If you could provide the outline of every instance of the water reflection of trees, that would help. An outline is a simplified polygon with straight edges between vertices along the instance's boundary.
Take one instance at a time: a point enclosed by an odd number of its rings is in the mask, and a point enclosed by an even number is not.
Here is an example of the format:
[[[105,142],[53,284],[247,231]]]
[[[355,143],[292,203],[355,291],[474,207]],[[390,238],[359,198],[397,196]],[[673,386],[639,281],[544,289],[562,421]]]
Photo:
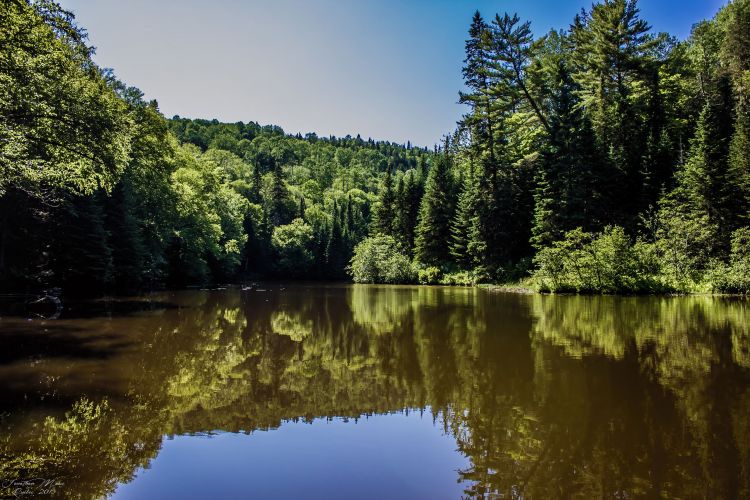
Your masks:
[[[3,427],[3,474],[55,473],[73,477],[81,497],[106,493],[155,456],[163,435],[224,430],[233,432],[272,428],[287,420],[359,415],[429,407],[470,461],[470,467],[457,473],[472,497],[498,493],[511,496],[689,496],[734,497],[750,495],[750,393],[748,389],[750,309],[747,302],[706,298],[595,298],[498,295],[474,289],[354,286],[260,292],[230,291],[179,296],[180,309],[127,320],[150,333],[143,335],[143,346],[126,359],[129,383],[126,394],[110,394],[111,405],[81,402],[65,417],[30,411]]]

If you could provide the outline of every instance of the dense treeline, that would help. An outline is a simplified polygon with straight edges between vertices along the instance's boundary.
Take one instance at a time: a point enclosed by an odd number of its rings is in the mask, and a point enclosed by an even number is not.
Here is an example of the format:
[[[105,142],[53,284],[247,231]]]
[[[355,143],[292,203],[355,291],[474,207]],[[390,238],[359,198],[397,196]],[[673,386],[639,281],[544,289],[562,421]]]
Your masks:
[[[750,0],[733,0],[714,19],[697,24],[686,42],[650,29],[633,0],[606,0],[579,14],[568,28],[534,39],[529,23],[507,14],[486,20],[477,12],[470,25],[463,71],[466,87],[459,97],[468,110],[458,127],[436,151],[352,137],[289,136],[280,127],[179,118],[164,119],[156,104],[91,62],[92,51],[70,14],[50,0],[3,0],[0,39],[0,288],[12,290],[56,288],[95,294],[263,277],[346,279],[369,282],[466,283],[520,280],[531,276],[538,289],[589,292],[696,290],[743,292],[750,290],[750,107]]]
[[[561,291],[626,292],[709,289],[734,292],[750,291],[750,163],[750,0],[733,0],[711,20],[697,24],[684,43],[664,33],[654,33],[640,16],[635,0],[604,0],[576,16],[569,28],[534,39],[529,23],[509,15],[498,15],[488,22],[477,11],[471,23],[463,72],[466,89],[459,97],[470,109],[444,149],[445,155],[428,176],[413,248],[400,242],[390,253],[406,252],[418,262],[408,279],[433,282],[518,280],[532,271],[537,288]],[[365,242],[355,257],[355,279],[370,281],[381,272],[366,265],[373,244],[389,248],[383,239]],[[383,207],[393,204],[386,183],[378,201]],[[394,232],[386,226],[377,228],[386,236]],[[385,281],[403,280],[402,271]]]
[[[419,188],[431,154],[425,149],[351,137],[288,136],[281,128],[250,123],[222,124],[214,120],[164,119],[154,101],[146,102],[138,89],[126,86],[90,60],[93,52],[71,15],[49,0],[31,2],[3,0],[0,29],[0,279],[0,288],[13,291],[60,288],[69,293],[127,292],[162,286],[181,286],[254,277],[278,276],[343,279],[353,246],[367,235],[380,175],[411,179],[410,189]]]

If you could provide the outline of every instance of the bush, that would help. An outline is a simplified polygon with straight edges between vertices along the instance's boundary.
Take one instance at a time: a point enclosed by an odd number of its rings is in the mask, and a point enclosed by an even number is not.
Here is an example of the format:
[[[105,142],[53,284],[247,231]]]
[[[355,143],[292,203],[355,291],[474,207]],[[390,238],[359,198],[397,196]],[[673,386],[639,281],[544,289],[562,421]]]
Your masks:
[[[737,229],[732,235],[730,260],[728,264],[721,264],[715,265],[709,273],[709,279],[713,292],[730,293],[750,294],[750,228],[746,228]]]
[[[308,275],[314,261],[314,255],[312,251],[314,236],[313,228],[302,220],[298,218],[293,220],[290,224],[278,226],[272,232],[272,245],[277,257],[277,270],[282,276],[297,277]]]
[[[660,266],[654,246],[639,240],[633,243],[621,227],[606,227],[603,232],[598,234],[586,233],[579,228],[567,233],[563,239],[540,251],[534,260],[538,268],[533,277],[539,291],[591,293],[637,293],[666,291],[668,287],[663,282],[660,276]]]
[[[446,285],[465,286],[475,285],[481,281],[482,272],[478,270],[473,271],[460,271],[452,273],[446,273],[440,281],[440,284]]]
[[[392,237],[380,235],[379,236],[369,237],[360,242],[355,248],[348,271],[356,283],[388,283],[392,284],[403,283],[414,283],[417,279],[417,273],[408,257],[399,252],[397,243]]]
[[[418,270],[418,280],[419,284],[427,285],[430,284],[436,284],[440,283],[442,277],[442,273],[441,269],[437,267],[433,266]]]

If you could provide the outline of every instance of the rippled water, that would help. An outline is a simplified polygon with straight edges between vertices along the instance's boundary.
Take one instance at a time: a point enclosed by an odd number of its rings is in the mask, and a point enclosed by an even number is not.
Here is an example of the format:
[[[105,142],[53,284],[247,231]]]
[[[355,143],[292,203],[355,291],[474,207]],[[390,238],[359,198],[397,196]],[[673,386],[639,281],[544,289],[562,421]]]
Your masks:
[[[294,498],[633,497],[737,498],[750,496],[750,304],[747,300],[705,297],[578,297],[501,294],[472,288],[272,285],[246,290],[186,291],[92,304],[69,304],[55,321],[4,315],[0,323],[0,494],[35,497],[196,498]]]

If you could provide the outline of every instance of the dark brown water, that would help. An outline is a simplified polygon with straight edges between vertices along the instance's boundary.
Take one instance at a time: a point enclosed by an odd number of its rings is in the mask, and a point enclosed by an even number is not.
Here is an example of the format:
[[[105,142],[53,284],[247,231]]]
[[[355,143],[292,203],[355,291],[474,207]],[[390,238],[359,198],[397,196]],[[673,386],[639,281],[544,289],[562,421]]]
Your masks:
[[[744,300],[703,297],[671,298],[565,297],[502,294],[467,288],[266,285],[263,290],[188,291],[68,309],[56,321],[5,316],[0,321],[0,494],[30,497],[205,498],[409,498],[510,497],[514,498],[619,497],[741,498],[750,496],[750,303]]]

